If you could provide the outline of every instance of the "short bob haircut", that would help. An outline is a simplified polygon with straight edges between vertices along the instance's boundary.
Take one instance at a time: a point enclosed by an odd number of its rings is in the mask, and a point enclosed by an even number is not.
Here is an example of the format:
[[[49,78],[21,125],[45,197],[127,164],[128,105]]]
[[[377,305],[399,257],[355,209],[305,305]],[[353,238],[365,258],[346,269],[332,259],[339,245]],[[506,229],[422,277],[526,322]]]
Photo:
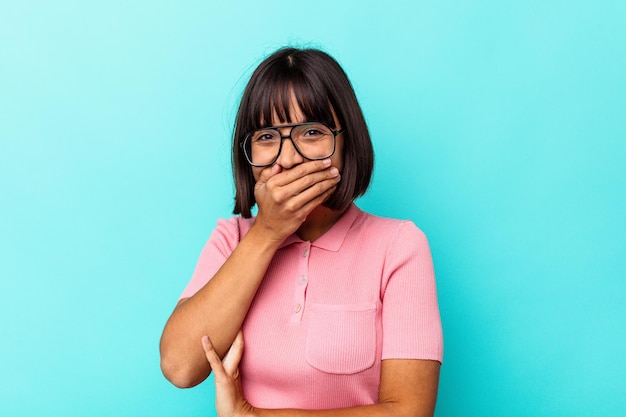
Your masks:
[[[369,185],[373,170],[374,156],[367,125],[351,84],[342,68],[331,56],[319,50],[311,49],[281,48],[264,60],[253,73],[243,93],[235,123],[233,143],[233,170],[236,192],[233,212],[247,218],[251,217],[251,209],[256,203],[254,193],[255,182],[251,166],[247,161],[240,145],[249,131],[271,125],[272,115],[276,114],[282,124],[292,122],[289,105],[292,91],[296,98],[297,103],[307,121],[319,121],[336,129],[333,111],[343,129],[343,165],[342,178],[336,190],[323,205],[334,210],[343,210],[355,199],[365,193]]]

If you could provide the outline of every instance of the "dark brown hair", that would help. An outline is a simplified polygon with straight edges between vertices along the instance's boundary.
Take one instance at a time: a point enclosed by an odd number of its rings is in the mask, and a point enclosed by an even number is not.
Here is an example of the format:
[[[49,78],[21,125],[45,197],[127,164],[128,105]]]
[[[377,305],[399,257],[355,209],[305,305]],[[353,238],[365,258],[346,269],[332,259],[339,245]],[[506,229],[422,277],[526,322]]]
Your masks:
[[[254,193],[255,182],[251,167],[246,159],[240,144],[248,132],[271,124],[274,111],[281,123],[291,122],[289,101],[292,91],[306,120],[323,122],[336,129],[333,111],[343,130],[343,165],[342,178],[336,190],[323,205],[336,211],[345,208],[357,197],[364,194],[369,185],[373,169],[373,149],[365,120],[351,84],[343,70],[333,58],[324,52],[314,49],[283,48],[275,52],[264,60],[253,73],[243,93],[235,123],[233,143],[233,172],[236,190],[234,212],[247,218],[251,216],[251,209],[256,203]]]

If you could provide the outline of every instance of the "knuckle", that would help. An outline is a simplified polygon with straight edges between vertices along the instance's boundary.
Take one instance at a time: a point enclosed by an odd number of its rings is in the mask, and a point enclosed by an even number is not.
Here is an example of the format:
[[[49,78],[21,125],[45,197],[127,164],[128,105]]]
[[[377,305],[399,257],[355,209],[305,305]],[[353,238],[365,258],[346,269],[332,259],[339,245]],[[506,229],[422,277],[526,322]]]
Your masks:
[[[285,193],[283,191],[279,190],[272,190],[272,194],[274,201],[275,201],[280,204],[281,203],[283,203],[286,199]]]
[[[294,217],[296,221],[301,223],[305,221],[307,217],[305,213],[302,213],[298,212],[294,214]]]
[[[292,200],[290,200],[285,203],[285,208],[290,212],[296,212],[297,210],[297,208],[294,201]]]
[[[315,186],[317,190],[321,193],[322,192],[324,192],[329,188],[327,183],[325,182],[320,182],[315,185]]]
[[[294,169],[294,174],[298,176],[298,177],[302,177],[305,176],[308,172],[306,165],[300,165],[295,168]]]
[[[313,185],[316,181],[314,177],[310,175],[307,175],[303,177],[304,184],[306,188],[307,188]]]

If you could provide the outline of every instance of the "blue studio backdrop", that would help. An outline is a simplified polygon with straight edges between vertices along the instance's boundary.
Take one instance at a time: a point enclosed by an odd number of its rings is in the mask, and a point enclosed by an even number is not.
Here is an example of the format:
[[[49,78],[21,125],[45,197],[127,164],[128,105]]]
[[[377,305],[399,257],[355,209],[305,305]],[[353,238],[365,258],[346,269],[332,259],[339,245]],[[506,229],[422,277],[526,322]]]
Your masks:
[[[161,330],[193,270],[199,252],[219,217],[230,216],[234,194],[230,170],[230,136],[238,99],[252,69],[267,54],[284,45],[320,47],[336,57],[351,78],[372,133],[377,158],[373,184],[358,206],[377,215],[411,219],[428,235],[434,256],[445,339],[445,351],[436,416],[565,416],[569,417],[618,416],[626,414],[626,167],[626,58],[625,1],[518,0],[341,2],[235,1],[0,1],[0,384],[0,415],[13,417],[80,416],[214,416],[213,379],[187,391],[172,387],[160,373],[158,347]]]

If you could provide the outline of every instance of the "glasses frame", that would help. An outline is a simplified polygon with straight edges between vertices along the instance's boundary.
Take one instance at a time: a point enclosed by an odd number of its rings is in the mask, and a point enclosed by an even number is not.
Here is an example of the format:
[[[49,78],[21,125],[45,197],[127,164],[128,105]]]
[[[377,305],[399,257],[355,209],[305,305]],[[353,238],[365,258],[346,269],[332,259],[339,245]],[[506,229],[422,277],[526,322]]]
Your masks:
[[[336,137],[340,134],[345,132],[345,129],[334,130],[325,123],[321,122],[313,121],[309,122],[290,124],[286,124],[255,129],[246,134],[243,141],[239,144],[248,163],[254,167],[265,167],[270,166],[276,162],[282,151],[284,139],[290,139],[296,151],[304,158],[308,160],[322,160],[330,157],[335,153],[336,147]],[[332,150],[329,154],[322,157],[310,158],[304,155],[292,137],[292,132],[295,127],[310,125],[314,125],[319,124],[323,125],[329,129],[333,135],[333,146]],[[273,130],[277,132],[281,139],[279,145],[278,151],[274,159],[270,162],[266,164],[256,164],[252,162],[246,150],[246,144],[254,132],[259,130]],[[282,128],[290,128],[288,135],[283,135],[279,129]]]

